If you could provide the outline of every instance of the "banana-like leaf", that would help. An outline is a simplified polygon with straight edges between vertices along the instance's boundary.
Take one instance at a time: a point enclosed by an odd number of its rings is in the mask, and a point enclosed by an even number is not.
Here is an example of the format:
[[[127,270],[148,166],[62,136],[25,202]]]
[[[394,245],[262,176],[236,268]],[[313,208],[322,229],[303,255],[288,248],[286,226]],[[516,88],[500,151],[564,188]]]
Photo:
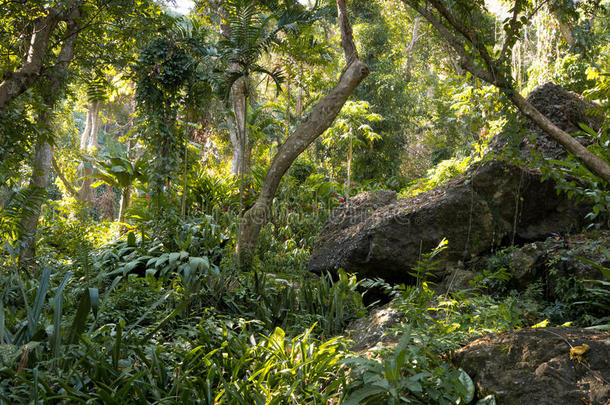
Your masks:
[[[12,344],[12,339],[8,336],[7,332],[8,332],[5,326],[5,322],[4,305],[2,300],[0,300],[0,345],[5,344]]]
[[[82,295],[78,309],[70,330],[70,343],[76,343],[84,330],[86,325],[86,321],[90,310],[97,316],[99,301],[99,292],[97,288],[88,288]]]
[[[18,281],[24,300],[27,316],[27,331],[23,331],[26,333],[18,333],[19,339],[24,338],[24,342],[15,342],[15,344],[28,343],[36,333],[36,330],[42,309],[46,296],[48,290],[51,270],[50,268],[44,267],[42,276],[34,302],[31,308],[25,290],[25,286],[23,282],[19,277]]]
[[[59,285],[54,298],[54,308],[53,323],[54,327],[53,332],[53,336],[51,337],[52,345],[54,351],[55,361],[59,359],[60,354],[62,334],[61,331],[61,317],[63,305],[63,291],[71,277],[73,273],[68,272],[64,277]]]

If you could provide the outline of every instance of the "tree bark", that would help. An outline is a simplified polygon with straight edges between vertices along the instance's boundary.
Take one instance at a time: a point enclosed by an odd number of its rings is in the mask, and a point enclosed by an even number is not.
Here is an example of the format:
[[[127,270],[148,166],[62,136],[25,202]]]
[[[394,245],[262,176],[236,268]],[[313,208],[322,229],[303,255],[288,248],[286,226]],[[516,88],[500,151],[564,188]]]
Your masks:
[[[77,8],[71,15],[72,19],[68,24],[67,29],[68,35],[59,53],[55,67],[49,70],[45,76],[48,82],[48,87],[43,98],[44,105],[39,119],[49,127],[52,122],[52,111],[58,100],[58,96],[67,79],[69,65],[73,57],[76,38],[78,34],[80,13]],[[50,169],[53,161],[53,147],[47,139],[38,141],[36,145],[32,176],[30,180],[29,188],[35,191],[45,193],[48,185]],[[20,264],[25,264],[35,256],[35,244],[37,229],[43,198],[38,198],[34,200],[29,213],[21,218],[21,235],[20,239],[22,247],[19,259]]]
[[[98,141],[99,113],[101,101],[93,101],[90,106],[87,114],[89,118],[82,136],[81,137],[81,152],[84,153],[92,152],[99,147]],[[79,200],[83,202],[92,202],[93,198],[93,192],[91,186],[94,180],[90,177],[93,175],[93,169],[90,164],[90,163],[84,160],[82,164],[82,181],[79,193]],[[86,132],[88,128],[86,127],[89,126],[89,133]]]
[[[233,83],[231,89],[231,103],[233,108],[235,121],[235,129],[230,130],[230,140],[233,147],[231,173],[235,175],[248,174],[250,171],[250,162],[249,139],[246,118],[247,111],[248,85],[248,77],[241,77]],[[215,13],[225,22],[228,14],[225,9],[225,0],[211,1],[208,3]],[[232,35],[230,25],[223,22],[220,27],[222,35],[228,39]],[[228,69],[236,72],[240,71],[240,66],[236,64],[232,64]]]
[[[249,137],[247,123],[247,110],[248,88],[247,77],[242,77],[233,84],[231,89],[233,110],[235,115],[236,125],[237,130],[235,139],[231,138],[234,150],[237,149],[237,153],[234,152],[234,160],[237,155],[238,169],[237,174],[242,175],[246,175],[250,173],[250,168]]]
[[[87,110],[84,129],[80,137],[80,149],[81,151],[85,151],[87,147],[89,137],[91,130],[92,112],[94,108],[93,104],[94,103],[90,104]]]
[[[421,36],[419,33],[419,25],[421,18],[418,14],[413,23],[412,36],[409,45],[406,50],[405,75],[405,81],[410,82],[412,78],[411,66],[413,51],[417,42]]]
[[[347,63],[347,67],[342,73],[336,86],[324,97],[314,107],[306,120],[302,122],[280,147],[272,162],[263,182],[261,192],[254,205],[244,215],[238,229],[237,254],[240,267],[245,270],[250,267],[256,244],[262,226],[268,221],[274,197],[283,176],[298,156],[330,126],[351,94],[360,83],[370,73],[368,67],[358,59],[358,55],[353,40],[351,27],[347,16],[345,0],[337,0],[339,25],[341,30],[342,43]]]
[[[497,87],[504,92],[517,108],[537,125],[549,136],[569,151],[590,171],[605,182],[610,183],[610,165],[601,158],[590,151],[567,133],[555,125],[519,94],[501,68],[503,63],[504,51],[497,60],[492,60],[483,41],[479,37],[473,29],[469,29],[461,22],[453,18],[445,8],[440,0],[429,0],[431,5],[439,12],[439,17],[435,16],[430,9],[426,8],[415,0],[403,0],[403,3],[412,7],[429,22],[455,51],[459,57],[461,66],[475,76]],[[468,55],[464,43],[457,35],[459,35],[467,41],[471,42],[485,63],[485,67],[475,64],[472,58]],[[504,49],[510,44],[513,38],[509,35],[505,40]],[[517,30],[511,30],[513,35],[517,35]],[[446,27],[446,22],[451,28]]]
[[[124,223],[125,218],[126,210],[129,206],[130,202],[131,191],[131,187],[125,187],[121,189],[121,196],[120,203],[118,220],[121,224]]]
[[[547,134],[568,150],[572,154],[590,171],[610,184],[610,165],[604,160],[590,151],[573,137],[558,127],[554,124],[516,91],[513,90],[509,95],[511,100],[522,113],[534,122]]]
[[[35,155],[32,175],[30,181],[28,188],[38,197],[31,200],[31,205],[26,213],[24,212],[20,222],[21,228],[21,234],[20,241],[22,246],[19,257],[19,262],[23,264],[33,258],[35,254],[35,243],[38,223],[42,205],[48,184],[51,162],[53,158],[53,148],[47,140],[37,142],[35,149]],[[38,117],[43,121],[48,122],[50,118],[49,112],[45,111]]]

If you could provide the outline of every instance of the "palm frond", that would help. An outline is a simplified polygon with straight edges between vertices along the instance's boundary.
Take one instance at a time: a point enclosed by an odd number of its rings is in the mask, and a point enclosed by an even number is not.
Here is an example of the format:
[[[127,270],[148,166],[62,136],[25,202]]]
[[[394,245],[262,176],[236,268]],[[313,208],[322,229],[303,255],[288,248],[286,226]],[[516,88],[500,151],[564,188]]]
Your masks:
[[[259,65],[253,65],[251,69],[254,72],[262,73],[270,77],[274,82],[276,86],[276,94],[279,94],[281,91],[281,85],[284,80],[284,74],[281,69],[282,68],[277,67],[272,70],[269,70]]]

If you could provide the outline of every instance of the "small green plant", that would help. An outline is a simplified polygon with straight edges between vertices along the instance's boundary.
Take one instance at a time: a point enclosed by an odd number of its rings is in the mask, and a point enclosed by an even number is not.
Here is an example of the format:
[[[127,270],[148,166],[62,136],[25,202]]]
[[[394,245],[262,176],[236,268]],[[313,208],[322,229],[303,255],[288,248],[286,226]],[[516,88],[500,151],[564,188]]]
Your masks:
[[[397,345],[389,357],[379,360],[373,360],[360,357],[351,358],[341,361],[345,364],[355,366],[350,375],[354,380],[348,385],[346,398],[342,403],[347,405],[384,403],[389,404],[411,403],[422,404],[468,404],[473,400],[475,388],[471,378],[461,369],[451,370],[445,366],[431,363],[431,359],[422,347],[412,342],[411,330],[408,326]]]
[[[441,259],[436,258],[448,247],[448,242],[446,238],[443,238],[435,248],[429,253],[422,254],[417,263],[409,273],[412,276],[416,279],[416,286],[421,287],[423,283],[427,278],[435,275],[435,271],[440,267]]]

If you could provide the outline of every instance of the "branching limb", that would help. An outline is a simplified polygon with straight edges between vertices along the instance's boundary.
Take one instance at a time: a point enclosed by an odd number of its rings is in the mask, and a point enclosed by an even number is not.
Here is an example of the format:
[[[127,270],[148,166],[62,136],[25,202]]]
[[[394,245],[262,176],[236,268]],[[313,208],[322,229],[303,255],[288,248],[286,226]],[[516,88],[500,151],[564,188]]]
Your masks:
[[[476,30],[467,28],[463,23],[455,18],[445,7],[441,0],[429,0],[429,1],[449,24],[452,27],[472,44],[477,50],[493,75],[495,69],[495,65],[493,59],[485,46],[485,43],[481,39],[477,33]]]

